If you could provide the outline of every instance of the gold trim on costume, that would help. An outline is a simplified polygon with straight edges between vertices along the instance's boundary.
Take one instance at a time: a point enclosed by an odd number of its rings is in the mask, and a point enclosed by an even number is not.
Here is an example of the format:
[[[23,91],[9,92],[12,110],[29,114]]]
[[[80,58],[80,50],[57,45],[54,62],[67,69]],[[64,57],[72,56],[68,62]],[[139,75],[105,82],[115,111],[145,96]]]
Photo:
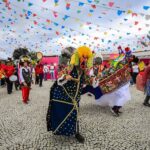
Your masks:
[[[73,105],[73,103],[66,102],[61,100],[52,99],[52,101],[53,101],[61,103],[70,104],[68,105]]]

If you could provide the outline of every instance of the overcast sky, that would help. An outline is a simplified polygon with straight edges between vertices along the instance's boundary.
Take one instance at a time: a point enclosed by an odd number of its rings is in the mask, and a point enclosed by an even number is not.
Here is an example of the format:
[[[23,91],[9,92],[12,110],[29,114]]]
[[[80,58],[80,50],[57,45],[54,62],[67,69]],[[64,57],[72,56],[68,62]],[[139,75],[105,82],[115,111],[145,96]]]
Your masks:
[[[116,1],[100,0],[59,0],[57,6],[55,5],[54,0],[38,0],[20,0],[20,2],[17,0],[8,0],[11,2],[7,8],[3,2],[1,2],[0,7],[0,57],[6,58],[12,55],[13,50],[18,47],[26,47],[33,51],[42,51],[46,55],[55,55],[60,54],[62,49],[67,46],[72,46],[77,47],[82,45],[86,45],[90,47],[94,50],[98,52],[107,52],[111,53],[116,50],[119,45],[122,45],[122,47],[130,46],[133,51],[137,51],[142,50],[149,49],[150,47],[145,47],[140,44],[140,41],[149,42],[147,35],[150,31],[150,8],[146,6],[150,6],[150,0],[120,0]],[[68,3],[68,11],[66,8],[66,3]],[[8,9],[9,6],[12,9]]]

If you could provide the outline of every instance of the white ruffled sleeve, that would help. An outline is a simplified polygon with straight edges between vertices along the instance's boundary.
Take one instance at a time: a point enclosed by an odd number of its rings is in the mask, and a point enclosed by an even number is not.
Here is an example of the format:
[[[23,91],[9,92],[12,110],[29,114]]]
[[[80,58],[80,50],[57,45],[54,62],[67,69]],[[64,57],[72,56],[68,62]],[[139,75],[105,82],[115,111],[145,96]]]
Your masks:
[[[67,84],[67,80],[65,78],[66,75],[63,74],[62,76],[57,79],[57,84],[61,86],[65,84],[66,82]]]
[[[99,80],[96,80],[96,77],[94,77],[92,82],[92,86],[95,88],[99,86]]]

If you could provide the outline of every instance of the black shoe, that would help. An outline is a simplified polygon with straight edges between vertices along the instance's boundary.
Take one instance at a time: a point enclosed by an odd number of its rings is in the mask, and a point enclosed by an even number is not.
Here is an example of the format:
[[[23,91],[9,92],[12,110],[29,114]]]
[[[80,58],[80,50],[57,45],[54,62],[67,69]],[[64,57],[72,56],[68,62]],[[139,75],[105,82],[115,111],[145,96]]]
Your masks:
[[[84,143],[85,140],[83,136],[78,133],[78,134],[75,135],[75,137],[78,141],[80,143]]]
[[[146,106],[150,107],[150,104],[148,103],[143,103],[144,106]]]
[[[112,108],[110,109],[114,116],[119,117],[119,112],[116,111]]]

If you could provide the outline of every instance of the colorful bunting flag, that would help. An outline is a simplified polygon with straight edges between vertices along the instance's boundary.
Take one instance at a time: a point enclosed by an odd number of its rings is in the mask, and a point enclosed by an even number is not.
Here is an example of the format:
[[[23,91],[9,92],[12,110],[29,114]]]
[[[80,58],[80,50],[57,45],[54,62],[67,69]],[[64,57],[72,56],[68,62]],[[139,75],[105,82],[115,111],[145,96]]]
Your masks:
[[[110,7],[112,7],[114,4],[114,2],[109,2],[108,5]]]
[[[134,25],[136,25],[140,22],[136,21],[135,20]]]
[[[118,10],[117,13],[119,16],[124,12],[122,10]]]
[[[150,6],[143,6],[144,11],[145,10],[148,10],[150,7]]]
[[[64,21],[69,18],[68,14],[67,16],[66,14],[63,18]]]
[[[33,5],[33,3],[29,2],[28,5],[29,7]]]
[[[78,6],[83,6],[85,4],[83,2],[79,2]]]
[[[70,3],[66,3],[66,10],[69,10],[71,5]]]
[[[58,5],[59,0],[54,0],[55,6],[59,6]]]
[[[87,0],[88,3],[92,3],[92,0]]]
[[[54,11],[53,10],[53,14],[56,19],[58,17],[58,13]]]

